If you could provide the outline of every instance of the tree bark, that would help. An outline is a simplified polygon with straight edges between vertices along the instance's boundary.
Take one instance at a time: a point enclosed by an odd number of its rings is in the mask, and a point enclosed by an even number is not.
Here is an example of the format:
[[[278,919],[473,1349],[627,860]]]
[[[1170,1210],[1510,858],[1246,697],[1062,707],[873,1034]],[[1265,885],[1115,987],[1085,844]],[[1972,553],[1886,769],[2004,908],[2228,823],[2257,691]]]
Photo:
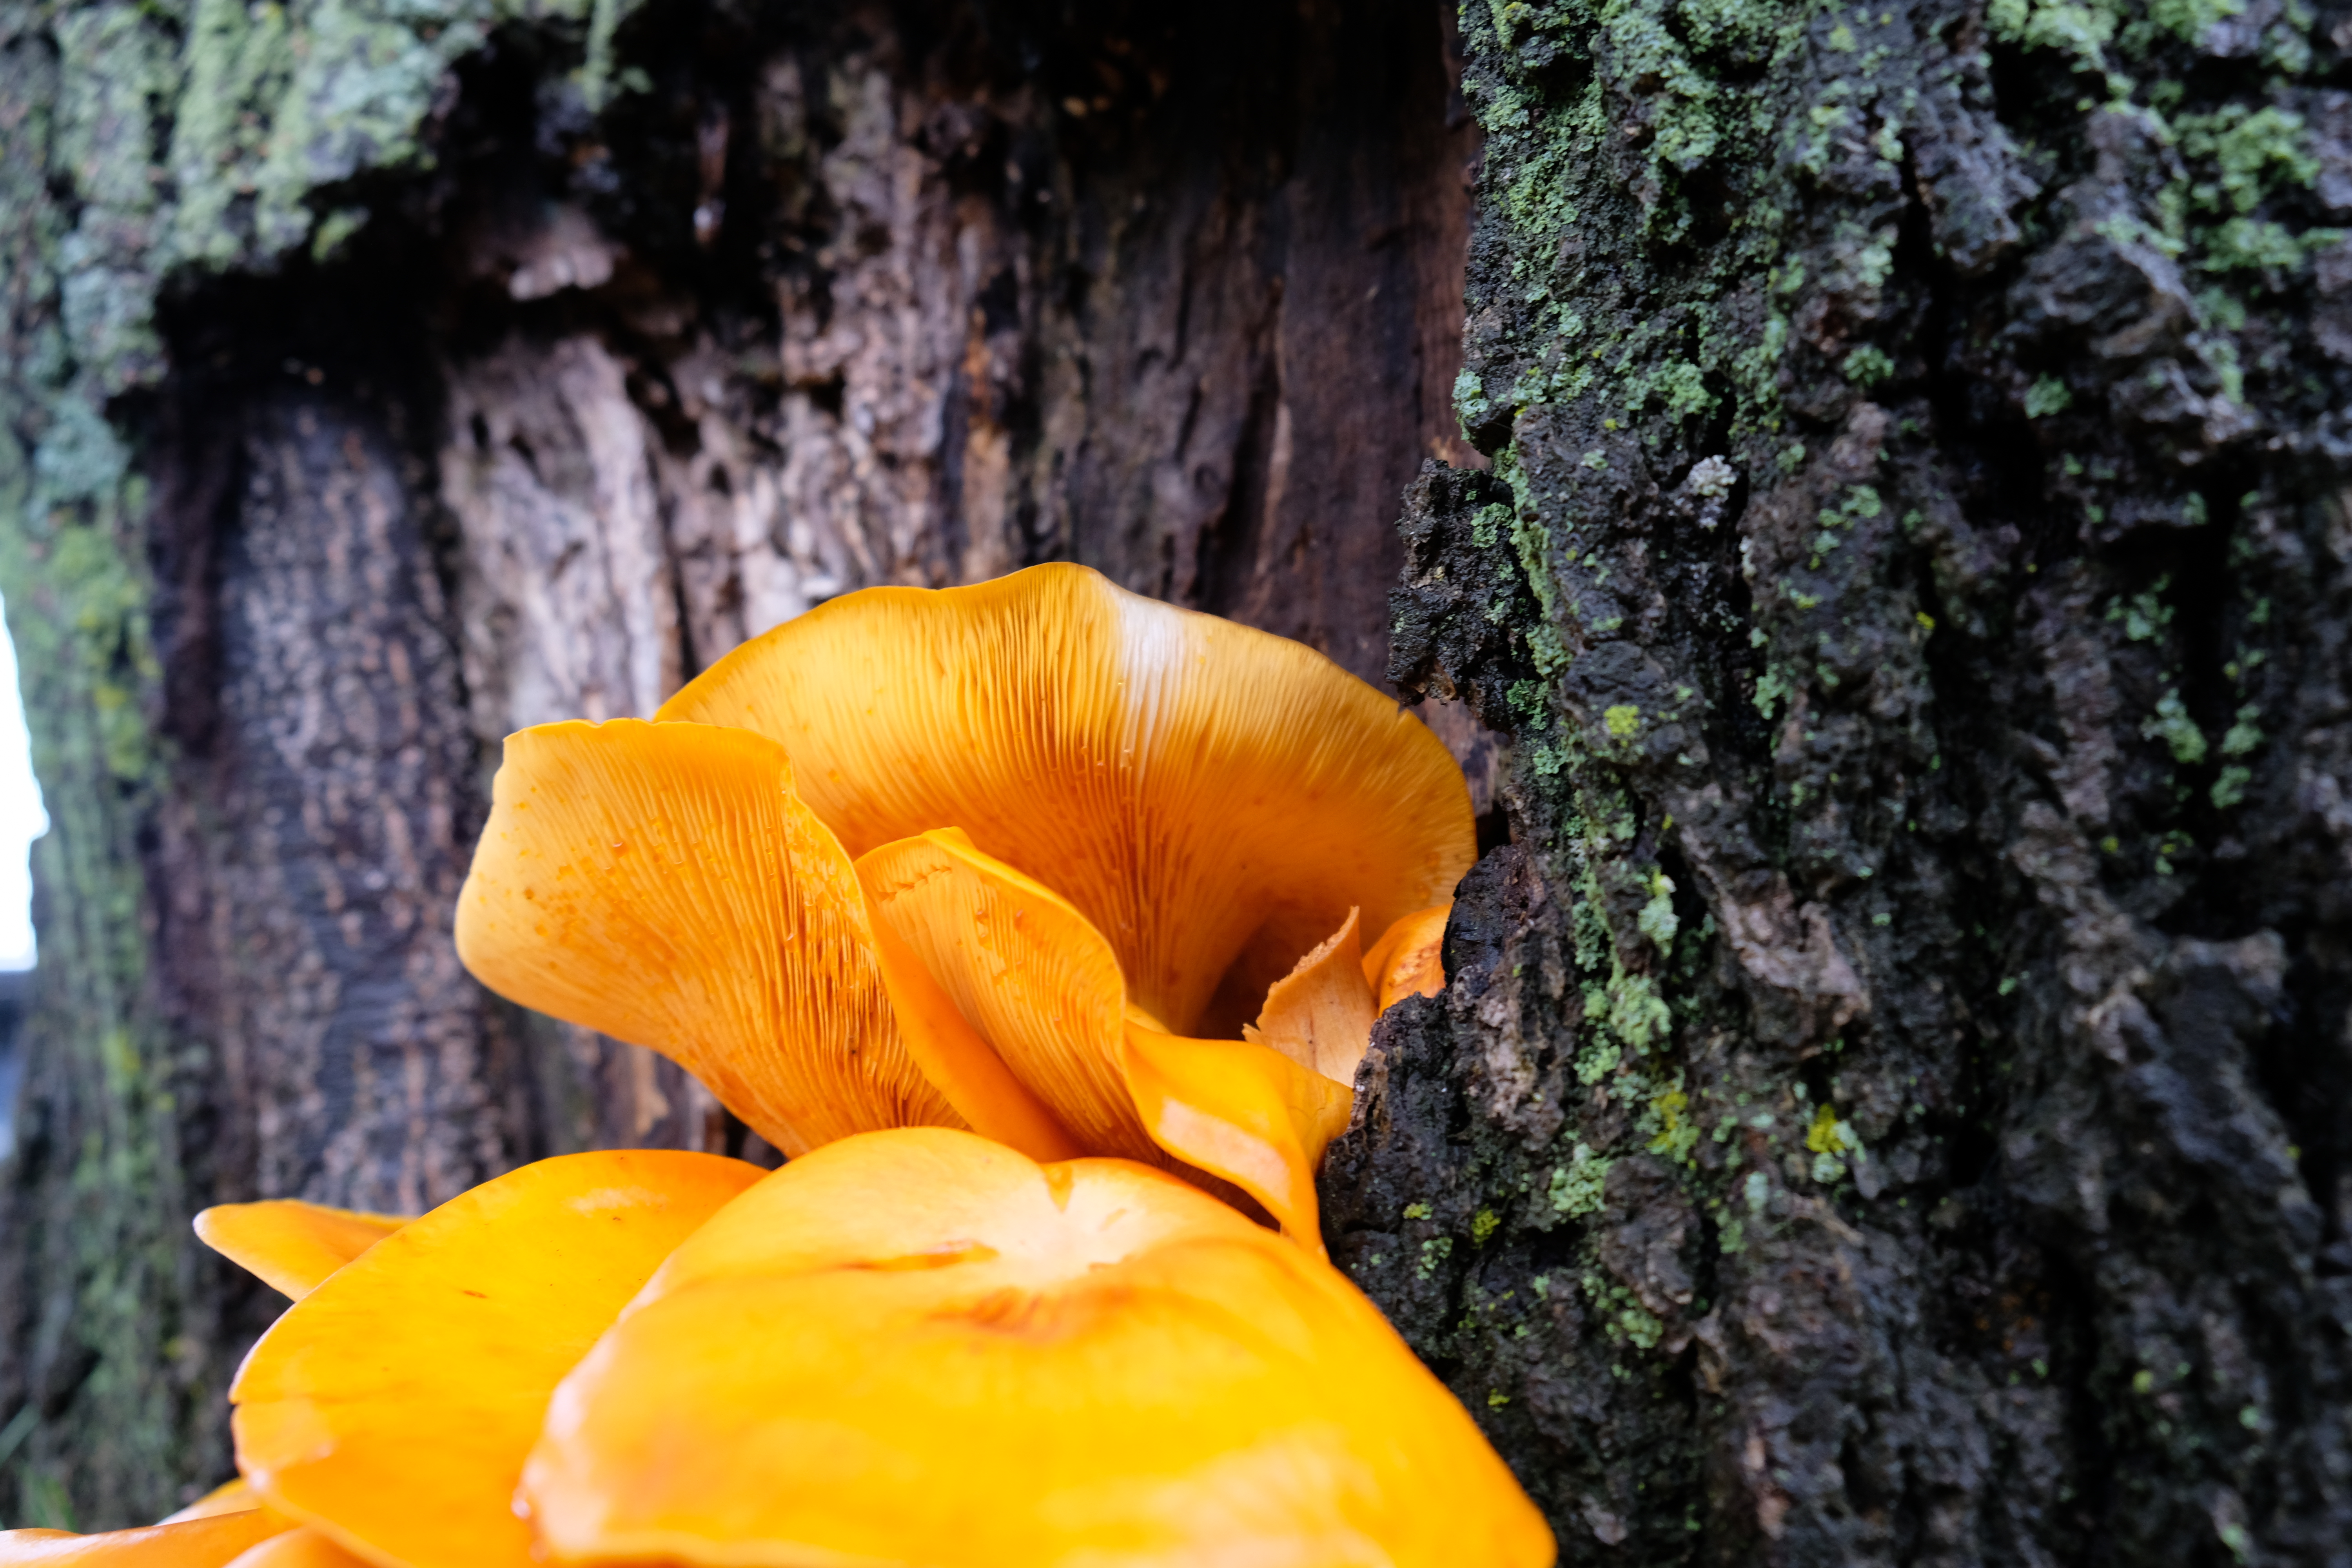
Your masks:
[[[1394,674],[1409,689],[1461,691],[1512,738],[1511,845],[1472,874],[1447,934],[1448,992],[1388,1015],[1324,1185],[1334,1252],[1474,1408],[1555,1521],[1568,1562],[2340,1563],[2352,1550],[2352,251],[2336,223],[2352,212],[2352,12],[2263,5],[2135,7],[1906,0],[1864,6],[1474,5],[1465,8],[1469,99],[1489,132],[1470,275],[1463,414],[1494,474],[1426,473],[1409,499]]]
[[[642,714],[734,644],[823,599],[873,583],[951,584],[1070,557],[1138,589],[1299,637],[1374,679],[1389,659],[1385,595],[1403,563],[1394,500],[1427,457],[1474,462],[1452,416],[1475,129],[1454,91],[1448,17],[1434,5],[1056,8],[950,1],[859,5],[475,8],[365,19],[333,5],[0,4],[0,213],[6,220],[0,563],[55,827],[37,851],[42,955],[0,1223],[0,1520],[89,1528],[155,1518],[227,1474],[225,1386],[276,1300],[195,1247],[186,1220],[205,1203],[277,1194],[414,1212],[524,1159],[578,1147],[668,1143],[774,1158],[672,1064],[489,999],[454,963],[449,916],[504,733],[547,719]],[[1458,710],[1447,731],[1486,779],[1493,743]]]

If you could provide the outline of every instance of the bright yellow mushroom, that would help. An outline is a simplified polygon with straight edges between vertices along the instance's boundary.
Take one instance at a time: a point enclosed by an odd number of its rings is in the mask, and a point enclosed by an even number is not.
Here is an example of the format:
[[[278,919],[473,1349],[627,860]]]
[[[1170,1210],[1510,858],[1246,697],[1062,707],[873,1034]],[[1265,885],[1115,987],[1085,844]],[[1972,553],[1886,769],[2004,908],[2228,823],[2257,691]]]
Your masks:
[[[859,1131],[927,1125],[971,1129],[1044,1161],[1086,1152],[1148,1161],[1252,1198],[1306,1246],[1319,1249],[1312,1177],[1326,1142],[1347,1122],[1352,1073],[1382,1000],[1433,988],[1444,903],[1475,853],[1468,791],[1444,744],[1391,700],[1302,645],[1125,593],[1087,568],[1052,564],[966,589],[875,589],[836,600],[735,650],[646,721],[548,725],[511,736],[457,922],[460,957],[488,985],[516,1001],[674,1056],[766,1139],[795,1154]],[[1333,954],[1370,941],[1363,961]]]
[[[672,1255],[556,1394],[521,1487],[542,1540],[559,1562],[743,1564],[922,1563],[988,1568],[1243,1563],[1272,1568],[1546,1568],[1554,1554],[1549,1529],[1465,1412],[1343,1276],[1182,1183],[1132,1162],[1087,1158],[1045,1165],[967,1133],[922,1128],[848,1139],[787,1165],[732,1203]]]
[[[963,1131],[911,1129],[847,1137],[771,1173],[707,1155],[641,1152],[551,1159],[497,1179],[412,1222],[316,1284],[257,1345],[234,1388],[239,1466],[278,1531],[237,1568],[544,1568],[544,1564],[928,1564],[968,1568],[1182,1568],[1231,1561],[1274,1568],[1549,1568],[1549,1531],[1465,1412],[1343,1276],[1181,1181],[1132,1162],[1088,1158],[1045,1164]],[[229,1557],[119,1555],[61,1559],[112,1568],[225,1568]]]

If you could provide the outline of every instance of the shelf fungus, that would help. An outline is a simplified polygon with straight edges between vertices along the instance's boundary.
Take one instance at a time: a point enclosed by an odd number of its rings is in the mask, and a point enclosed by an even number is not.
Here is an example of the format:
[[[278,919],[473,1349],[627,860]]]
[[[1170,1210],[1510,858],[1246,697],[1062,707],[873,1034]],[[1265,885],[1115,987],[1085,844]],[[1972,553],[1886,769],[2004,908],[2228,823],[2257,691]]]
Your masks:
[[[1062,563],[962,589],[872,589],[830,603],[739,648],[678,693],[653,721],[551,724],[510,736],[457,921],[459,952],[477,976],[512,1000],[672,1056],[763,1137],[793,1155],[857,1131],[920,1125],[968,1128],[1041,1160],[1109,1154],[1154,1163],[1259,1206],[1307,1247],[1320,1248],[1312,1178],[1325,1144],[1349,1120],[1352,1078],[1379,1009],[1410,990],[1435,990],[1446,900],[1475,854],[1469,796],[1454,760],[1417,718],[1303,645],[1128,594],[1086,568]]]
[[[1139,1568],[1244,1562],[1271,1568],[1549,1568],[1554,1543],[1540,1517],[1465,1412],[1351,1284],[1328,1265],[1162,1170],[1113,1158],[1041,1163],[967,1131],[920,1127],[849,1136],[772,1173],[713,1155],[645,1150],[559,1156],[501,1176],[409,1223],[313,1281],[255,1347],[232,1388],[240,1480],[206,1501],[226,1511],[110,1536],[0,1535],[0,1563],[71,1563],[137,1568],[525,1568],[554,1563],[1027,1568],[1115,1562]]]

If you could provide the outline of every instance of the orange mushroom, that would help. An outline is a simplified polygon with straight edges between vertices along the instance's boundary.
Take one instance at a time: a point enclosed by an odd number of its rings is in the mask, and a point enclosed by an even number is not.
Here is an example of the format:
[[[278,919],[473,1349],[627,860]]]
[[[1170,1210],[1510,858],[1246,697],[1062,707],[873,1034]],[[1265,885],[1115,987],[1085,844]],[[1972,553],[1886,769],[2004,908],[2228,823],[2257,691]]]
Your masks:
[[[201,1241],[288,1297],[299,1300],[325,1278],[408,1222],[404,1216],[341,1209],[291,1199],[216,1205],[195,1215],[193,1226]]]
[[[583,1153],[542,1161],[478,1186],[395,1231],[303,1294],[253,1349],[230,1389],[239,1470],[271,1508],[346,1550],[377,1563],[478,1568],[530,1563],[530,1531],[509,1507],[515,1480],[551,1391],[679,1242],[764,1173],[741,1162],[674,1150]]]
[[[293,1521],[264,1509],[250,1509],[167,1521],[154,1525],[87,1535],[47,1529],[0,1530],[0,1568],[228,1568],[273,1537],[294,1529]]]
[[[1474,857],[1468,792],[1444,744],[1391,700],[1299,644],[1128,594],[1083,567],[1051,564],[965,589],[874,589],[835,601],[737,649],[667,702],[654,721],[548,725],[511,736],[457,922],[460,957],[488,985],[516,1001],[673,1056],[764,1137],[793,1154],[859,1131],[923,1125],[970,1128],[1045,1161],[1087,1152],[1144,1160],[1252,1197],[1304,1245],[1319,1249],[1312,1176],[1326,1142],[1348,1120],[1352,1073],[1381,1001],[1437,981],[1429,921]],[[1386,967],[1331,956],[1369,938]]]
[[[962,1131],[911,1129],[847,1137],[772,1173],[706,1155],[649,1151],[562,1156],[502,1176],[406,1225],[312,1287],[257,1343],[233,1388],[239,1466],[259,1500],[236,1568],[535,1568],[545,1563],[946,1563],[964,1568],[1038,1568],[1115,1560],[1139,1568],[1230,1561],[1310,1568],[1340,1563],[1549,1568],[1549,1531],[1466,1414],[1343,1276],[1214,1200],[1150,1166],[1094,1157],[1045,1164]],[[124,1568],[226,1568],[229,1555],[51,1558]]]
[[[1549,1530],[1465,1412],[1343,1276],[1182,1183],[1133,1162],[1088,1158],[1045,1165],[965,1132],[921,1128],[848,1139],[786,1166],[731,1203],[667,1259],[613,1328],[557,1390],[520,1489],[547,1549],[561,1563],[956,1563],[961,1568],[1031,1568],[1110,1561],[1144,1568],[1186,1563],[1547,1568],[1554,1555]]]

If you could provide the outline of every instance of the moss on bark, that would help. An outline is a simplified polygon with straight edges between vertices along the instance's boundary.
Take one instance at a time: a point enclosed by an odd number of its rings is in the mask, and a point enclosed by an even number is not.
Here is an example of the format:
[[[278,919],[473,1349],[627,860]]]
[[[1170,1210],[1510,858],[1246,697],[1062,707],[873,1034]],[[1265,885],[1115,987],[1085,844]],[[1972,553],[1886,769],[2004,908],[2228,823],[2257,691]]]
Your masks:
[[[2347,362],[2346,16],[2292,5],[1903,4],[1725,6],[1696,0],[1471,0],[1469,96],[1489,132],[1459,405],[1496,478],[1432,475],[1410,504],[1398,674],[1409,686],[1463,689],[1517,739],[1513,861],[1466,886],[1446,1005],[1391,1016],[1368,1071],[1365,1118],[1326,1174],[1338,1254],[1481,1411],[1570,1543],[1631,1561],[2330,1562],[2352,1529],[2347,1422]]]

